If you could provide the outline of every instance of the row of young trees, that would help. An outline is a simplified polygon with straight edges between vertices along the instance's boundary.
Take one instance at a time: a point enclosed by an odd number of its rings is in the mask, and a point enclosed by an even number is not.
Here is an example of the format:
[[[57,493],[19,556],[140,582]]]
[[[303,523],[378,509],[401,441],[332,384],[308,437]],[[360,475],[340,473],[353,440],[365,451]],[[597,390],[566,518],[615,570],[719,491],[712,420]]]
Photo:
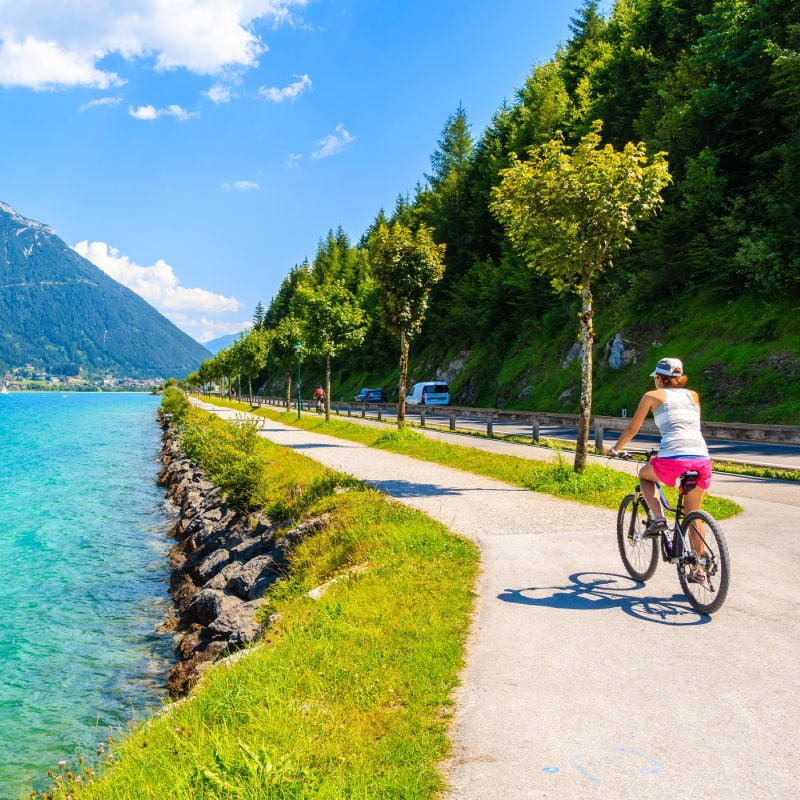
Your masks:
[[[377,310],[377,317],[385,329],[398,337],[400,344],[400,368],[398,426],[405,424],[405,395],[410,341],[419,332],[433,285],[442,278],[445,246],[434,242],[431,230],[421,225],[414,232],[396,221],[390,225],[380,219],[365,246],[353,249],[343,232],[330,236],[325,246],[321,245],[313,266],[308,265],[295,269],[282,286],[282,294],[266,312],[260,304],[256,309],[253,327],[230,346],[202,364],[198,372],[189,376],[188,383],[199,386],[213,381],[232,383],[232,376],[238,376],[241,395],[241,375],[248,378],[248,392],[252,396],[252,379],[265,369],[270,361],[284,370],[286,378],[286,406],[291,406],[293,364],[303,353],[321,358],[325,364],[325,418],[330,419],[331,361],[342,353],[362,344],[370,326],[369,310]]]

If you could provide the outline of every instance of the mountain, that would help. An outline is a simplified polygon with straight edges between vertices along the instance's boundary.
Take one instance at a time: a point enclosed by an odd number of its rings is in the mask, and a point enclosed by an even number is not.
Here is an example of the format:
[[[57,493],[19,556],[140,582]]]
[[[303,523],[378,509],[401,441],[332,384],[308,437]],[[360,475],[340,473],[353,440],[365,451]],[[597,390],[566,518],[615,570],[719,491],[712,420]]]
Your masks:
[[[209,341],[203,342],[203,346],[213,354],[217,353],[221,350],[225,349],[234,343],[241,336],[243,332],[239,332],[237,333],[231,334],[219,337]]]
[[[139,296],[114,280],[71,248],[47,225],[24,218],[8,205],[0,202],[0,369],[29,364],[56,374],[77,374],[79,369],[135,377],[184,377],[209,356],[209,351],[175,326]]]

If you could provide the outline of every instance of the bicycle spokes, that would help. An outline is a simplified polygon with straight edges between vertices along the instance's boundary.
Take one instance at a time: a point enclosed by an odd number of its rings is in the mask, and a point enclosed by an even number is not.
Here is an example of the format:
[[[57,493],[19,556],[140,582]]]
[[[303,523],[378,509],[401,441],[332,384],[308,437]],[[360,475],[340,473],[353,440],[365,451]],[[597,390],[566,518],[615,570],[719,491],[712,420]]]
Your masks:
[[[704,511],[694,511],[687,514],[682,525],[687,551],[678,566],[678,575],[683,590],[692,607],[703,613],[711,613],[722,605],[728,590],[729,580],[729,558],[725,539],[716,521]]]
[[[633,493],[624,498],[618,512],[617,523],[617,535],[619,551],[624,565],[629,575],[637,581],[644,581],[650,578],[655,570],[659,554],[657,538],[645,537],[645,531],[649,522],[649,515],[646,504],[638,499]]]

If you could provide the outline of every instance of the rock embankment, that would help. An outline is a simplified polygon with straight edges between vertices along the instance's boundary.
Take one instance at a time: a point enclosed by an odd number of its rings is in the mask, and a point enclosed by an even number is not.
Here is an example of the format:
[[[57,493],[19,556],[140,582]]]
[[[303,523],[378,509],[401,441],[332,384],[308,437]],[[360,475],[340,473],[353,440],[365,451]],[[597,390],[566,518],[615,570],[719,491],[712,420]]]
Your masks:
[[[167,488],[166,497],[179,511],[170,534],[178,541],[170,552],[171,566],[170,590],[176,609],[161,630],[174,630],[177,639],[176,650],[178,661],[169,673],[167,684],[171,697],[183,696],[215,660],[257,640],[261,627],[255,614],[264,603],[263,595],[270,586],[286,574],[288,554],[305,536],[326,524],[327,518],[321,517],[294,527],[286,523],[273,523],[262,515],[242,516],[227,508],[223,491],[208,480],[204,472],[181,452],[177,439],[165,422],[161,458],[164,466],[158,477],[158,484]]]

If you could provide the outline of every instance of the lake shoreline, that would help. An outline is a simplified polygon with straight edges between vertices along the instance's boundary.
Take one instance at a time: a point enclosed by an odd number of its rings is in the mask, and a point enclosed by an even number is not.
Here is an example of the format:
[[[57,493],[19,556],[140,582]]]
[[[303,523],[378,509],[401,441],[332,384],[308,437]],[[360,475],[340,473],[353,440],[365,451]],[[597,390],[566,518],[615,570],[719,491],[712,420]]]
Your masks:
[[[178,517],[167,534],[177,541],[170,550],[170,593],[175,607],[158,629],[162,632],[172,632],[176,639],[175,652],[176,662],[168,672],[167,689],[172,699],[184,697],[217,660],[254,643],[261,634],[262,625],[255,617],[265,602],[263,595],[269,587],[287,575],[289,553],[297,543],[328,522],[323,516],[294,526],[286,522],[274,523],[261,513],[243,516],[229,509],[221,488],[208,480],[207,474],[181,451],[179,440],[166,417],[158,413],[162,429],[161,468],[156,481],[166,490],[166,499],[178,510]]]

